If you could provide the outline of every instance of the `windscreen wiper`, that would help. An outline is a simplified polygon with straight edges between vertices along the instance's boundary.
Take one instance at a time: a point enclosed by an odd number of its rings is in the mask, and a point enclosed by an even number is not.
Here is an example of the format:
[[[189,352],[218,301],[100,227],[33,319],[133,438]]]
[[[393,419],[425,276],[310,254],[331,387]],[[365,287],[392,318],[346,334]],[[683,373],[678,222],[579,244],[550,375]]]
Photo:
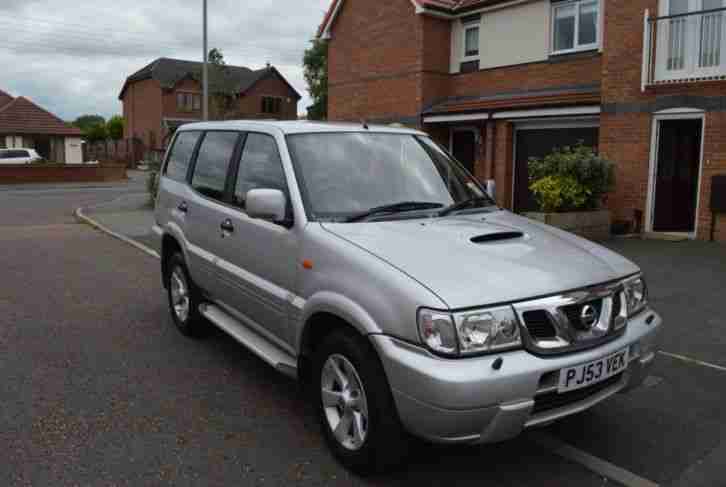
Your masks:
[[[363,220],[367,218],[378,214],[395,213],[410,211],[440,208],[444,206],[443,204],[434,202],[410,201],[406,201],[397,203],[375,207],[353,215],[345,219],[344,222],[354,222]]]
[[[438,213],[439,216],[445,216],[457,211],[469,208],[481,207],[490,206],[494,206],[493,202],[490,198],[486,197],[474,197],[453,204],[445,208]]]

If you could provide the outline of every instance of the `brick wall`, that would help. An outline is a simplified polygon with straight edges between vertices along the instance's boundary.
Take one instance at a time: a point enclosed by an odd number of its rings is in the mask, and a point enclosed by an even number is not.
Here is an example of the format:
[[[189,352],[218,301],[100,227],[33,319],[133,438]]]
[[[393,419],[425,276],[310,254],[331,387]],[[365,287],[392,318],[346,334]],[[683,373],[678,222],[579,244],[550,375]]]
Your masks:
[[[124,114],[126,122],[124,130],[124,139],[139,138],[146,147],[151,147],[154,140],[157,146],[162,142],[160,137],[162,110],[162,97],[161,88],[157,81],[149,79],[131,83],[127,88],[123,98]]]
[[[495,126],[494,155],[494,177],[496,184],[496,199],[499,206],[512,208],[513,158],[514,128],[512,123],[505,121],[497,121]]]
[[[413,6],[410,1],[362,0],[347,0],[339,13],[333,27],[333,35],[329,45],[329,102],[328,111],[330,120],[390,119],[415,118],[421,110],[421,53],[422,37],[421,16],[415,15]]]
[[[555,58],[550,60],[507,67],[494,68],[477,71],[470,73],[452,75],[448,96],[455,96],[494,93],[565,86],[599,83],[601,78],[601,56],[597,53],[584,53]]]
[[[699,104],[699,97],[723,97],[726,93],[726,82],[721,81],[664,85],[649,87],[641,91],[643,15],[647,7],[653,15],[657,12],[657,2],[653,0],[630,1],[626,0],[609,0],[605,12],[602,95],[603,113],[601,117],[600,153],[616,163],[617,188],[608,201],[617,219],[633,220],[634,210],[646,211],[653,121],[653,111],[663,107],[676,108],[687,108],[692,104]],[[698,239],[710,238],[711,216],[709,209],[711,175],[726,174],[726,111],[707,109],[705,113],[703,140],[703,157],[697,233]],[[726,217],[720,217],[717,238],[726,242]]]
[[[239,103],[238,107],[239,113],[243,118],[274,118],[286,120],[293,120],[297,119],[298,102],[294,95],[290,90],[287,84],[276,76],[270,76],[259,81],[239,99]],[[262,113],[262,98],[266,96],[282,97],[281,114],[268,114]]]
[[[202,110],[190,110],[180,109],[177,105],[177,93],[189,93],[202,95],[202,88],[201,83],[191,79],[185,79],[176,84],[173,90],[163,90],[162,97],[162,116],[166,118],[185,118],[202,120]]]
[[[34,164],[32,165],[6,165],[0,166],[0,184],[40,183],[63,182],[92,182],[115,181],[126,179],[126,166],[122,164],[84,165],[50,164]]]

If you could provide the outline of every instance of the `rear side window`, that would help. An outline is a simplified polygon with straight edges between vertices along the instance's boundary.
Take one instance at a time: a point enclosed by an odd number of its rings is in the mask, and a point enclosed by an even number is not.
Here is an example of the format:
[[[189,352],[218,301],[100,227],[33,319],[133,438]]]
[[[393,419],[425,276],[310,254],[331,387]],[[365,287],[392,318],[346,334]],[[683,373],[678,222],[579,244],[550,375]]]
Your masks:
[[[22,150],[5,150],[0,152],[0,159],[20,158],[24,158],[29,157],[29,152]]]
[[[185,181],[188,169],[195,147],[200,136],[200,132],[194,132],[188,131],[186,132],[181,132],[177,137],[168,160],[165,172],[166,176],[177,181]]]
[[[267,134],[249,133],[246,140],[236,179],[234,195],[235,204],[241,208],[245,207],[246,196],[248,191],[255,188],[276,189],[286,192],[286,185],[283,168],[275,139]]]
[[[237,132],[208,132],[204,137],[197,156],[191,183],[194,189],[205,196],[219,200],[223,200],[227,174],[239,136]]]

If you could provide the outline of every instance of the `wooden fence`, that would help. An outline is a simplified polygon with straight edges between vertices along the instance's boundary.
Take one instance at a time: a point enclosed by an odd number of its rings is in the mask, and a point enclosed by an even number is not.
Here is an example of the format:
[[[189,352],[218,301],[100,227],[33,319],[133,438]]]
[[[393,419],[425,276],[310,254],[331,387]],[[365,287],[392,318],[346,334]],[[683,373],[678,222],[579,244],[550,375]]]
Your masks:
[[[141,161],[147,159],[147,151],[142,141],[138,139],[124,139],[117,141],[109,140],[84,144],[83,157],[84,161],[97,161],[112,162],[124,164],[128,167],[134,167]]]

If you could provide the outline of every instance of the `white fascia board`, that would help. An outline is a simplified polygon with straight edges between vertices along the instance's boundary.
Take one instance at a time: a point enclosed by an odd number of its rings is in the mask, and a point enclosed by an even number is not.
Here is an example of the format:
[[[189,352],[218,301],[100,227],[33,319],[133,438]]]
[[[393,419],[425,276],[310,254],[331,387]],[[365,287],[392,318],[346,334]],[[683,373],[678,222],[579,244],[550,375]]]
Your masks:
[[[463,121],[484,120],[489,119],[489,113],[476,113],[474,114],[446,115],[439,115],[425,116],[423,121],[426,123],[439,123],[454,122]]]
[[[331,27],[333,22],[337,16],[344,0],[338,0],[336,5],[330,17],[325,25],[322,33],[320,37],[324,40],[328,40],[332,37],[331,31]]]
[[[574,107],[525,110],[516,110],[499,112],[492,115],[492,118],[497,119],[530,118],[534,117],[557,116],[588,115],[593,115],[600,114],[601,110],[600,106],[587,106],[583,107]]]

